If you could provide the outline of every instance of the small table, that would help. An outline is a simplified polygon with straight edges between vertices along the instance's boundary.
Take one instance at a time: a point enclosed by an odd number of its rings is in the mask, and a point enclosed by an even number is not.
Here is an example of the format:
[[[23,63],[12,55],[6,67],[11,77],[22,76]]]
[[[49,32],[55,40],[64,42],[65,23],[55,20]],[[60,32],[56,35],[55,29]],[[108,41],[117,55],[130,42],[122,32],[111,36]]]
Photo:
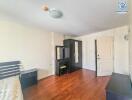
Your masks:
[[[22,88],[23,89],[25,89],[33,85],[36,85],[38,83],[37,76],[37,69],[29,69],[31,70],[27,70],[21,71],[20,76],[20,80]]]

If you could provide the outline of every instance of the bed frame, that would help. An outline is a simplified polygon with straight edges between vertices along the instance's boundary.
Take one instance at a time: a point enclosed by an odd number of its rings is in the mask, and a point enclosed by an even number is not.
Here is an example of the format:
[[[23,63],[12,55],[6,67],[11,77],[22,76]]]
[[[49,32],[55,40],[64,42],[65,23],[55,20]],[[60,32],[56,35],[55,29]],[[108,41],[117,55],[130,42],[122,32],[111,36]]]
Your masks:
[[[13,76],[20,75],[20,68],[21,64],[20,61],[14,61],[10,62],[4,62],[0,63],[0,80],[6,78]]]

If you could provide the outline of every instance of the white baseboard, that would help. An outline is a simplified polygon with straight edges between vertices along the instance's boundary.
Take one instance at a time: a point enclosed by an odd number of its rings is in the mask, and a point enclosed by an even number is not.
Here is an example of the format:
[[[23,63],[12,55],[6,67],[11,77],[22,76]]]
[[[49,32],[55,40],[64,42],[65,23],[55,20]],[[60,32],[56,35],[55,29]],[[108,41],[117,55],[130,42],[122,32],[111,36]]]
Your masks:
[[[91,67],[86,66],[88,67],[84,66],[81,68],[90,70],[95,71],[96,71],[95,68],[90,66]]]

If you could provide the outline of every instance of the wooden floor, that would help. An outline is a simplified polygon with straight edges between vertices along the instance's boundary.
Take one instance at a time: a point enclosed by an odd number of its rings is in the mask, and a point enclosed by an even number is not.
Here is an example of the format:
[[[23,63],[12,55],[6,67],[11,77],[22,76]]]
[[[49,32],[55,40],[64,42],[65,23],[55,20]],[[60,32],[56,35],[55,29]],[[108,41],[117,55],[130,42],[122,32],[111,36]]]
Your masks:
[[[72,73],[71,74],[67,74],[60,77],[56,76],[51,76],[47,78],[40,81],[39,82],[37,86],[34,86],[29,88],[24,91],[24,100],[106,100],[105,97],[105,88],[110,78],[111,77],[100,77],[96,78],[95,76],[95,72],[83,69]]]

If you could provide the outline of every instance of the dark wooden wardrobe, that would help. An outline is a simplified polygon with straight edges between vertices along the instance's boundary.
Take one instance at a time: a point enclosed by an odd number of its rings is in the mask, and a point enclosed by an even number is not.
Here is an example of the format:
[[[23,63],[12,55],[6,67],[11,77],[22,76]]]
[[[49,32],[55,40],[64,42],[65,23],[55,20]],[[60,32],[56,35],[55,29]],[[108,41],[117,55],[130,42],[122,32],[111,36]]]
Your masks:
[[[74,71],[82,68],[82,41],[71,39],[68,39],[64,40],[63,44],[64,42],[64,47],[70,48],[69,49],[70,53],[69,58],[68,62],[69,60],[68,72],[73,72]]]

